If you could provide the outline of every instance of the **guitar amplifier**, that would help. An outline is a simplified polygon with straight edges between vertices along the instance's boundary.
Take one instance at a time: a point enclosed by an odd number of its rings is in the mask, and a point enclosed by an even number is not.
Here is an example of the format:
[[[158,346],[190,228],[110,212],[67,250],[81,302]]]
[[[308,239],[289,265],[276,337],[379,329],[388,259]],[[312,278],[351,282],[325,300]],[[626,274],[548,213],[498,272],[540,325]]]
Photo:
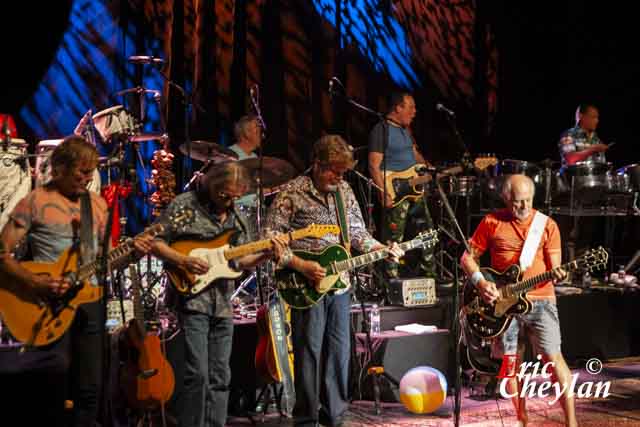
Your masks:
[[[435,279],[431,278],[415,278],[411,279],[393,279],[389,281],[388,292],[388,297],[391,304],[396,305],[401,305],[407,307],[427,306],[437,304],[435,284]]]

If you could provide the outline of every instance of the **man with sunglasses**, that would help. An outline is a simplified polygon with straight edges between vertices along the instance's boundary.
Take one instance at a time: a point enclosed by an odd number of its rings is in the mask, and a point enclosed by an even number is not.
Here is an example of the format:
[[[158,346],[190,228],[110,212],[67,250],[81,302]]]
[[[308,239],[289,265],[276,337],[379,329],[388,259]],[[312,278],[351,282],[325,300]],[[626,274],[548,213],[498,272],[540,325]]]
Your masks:
[[[315,426],[319,422],[325,425],[336,426],[341,424],[348,407],[348,368],[350,353],[350,295],[347,288],[340,291],[331,291],[314,306],[305,310],[293,310],[291,315],[296,401],[293,414],[297,426]],[[345,224],[342,237],[328,234],[320,238],[309,238],[290,242],[292,249],[319,252],[328,246],[337,244],[348,245],[363,253],[386,247],[371,236],[365,226],[359,205],[351,188],[343,179],[343,174],[354,166],[352,149],[339,135],[326,135],[316,142],[313,148],[313,162],[310,175],[302,175],[290,182],[286,189],[277,195],[268,212],[266,222],[267,229],[279,232],[288,232],[313,224]],[[326,270],[317,262],[300,258],[287,249],[278,262],[278,268],[289,268],[301,272],[310,283],[318,283],[325,275]],[[404,254],[395,242],[391,248],[390,259],[396,262]],[[349,276],[339,278],[345,284],[349,284]]]
[[[185,362],[183,407],[178,410],[179,426],[205,426],[223,427],[226,421],[231,373],[230,360],[233,332],[233,316],[230,298],[234,290],[233,280],[220,279],[202,293],[189,297],[182,296],[175,298],[185,337]],[[177,196],[167,208],[159,220],[172,215],[179,209],[187,207],[194,211],[194,221],[180,230],[167,232],[154,241],[153,253],[165,261],[173,264],[193,274],[206,274],[210,268],[205,259],[184,255],[171,248],[169,244],[178,240],[211,240],[222,233],[231,230],[237,231],[232,245],[245,244],[249,239],[247,233],[248,228],[246,218],[236,210],[234,202],[248,192],[251,181],[246,167],[234,162],[230,162],[210,168],[196,189]],[[248,270],[273,257],[282,254],[286,243],[280,238],[273,238],[274,250],[246,256],[236,259],[234,267],[238,270]]]

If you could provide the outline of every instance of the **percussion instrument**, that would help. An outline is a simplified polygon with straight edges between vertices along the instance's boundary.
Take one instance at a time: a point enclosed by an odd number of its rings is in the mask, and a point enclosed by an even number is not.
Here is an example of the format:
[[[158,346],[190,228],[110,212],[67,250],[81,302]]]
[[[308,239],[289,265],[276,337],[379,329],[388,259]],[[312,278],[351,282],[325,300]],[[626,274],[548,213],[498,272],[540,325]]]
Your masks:
[[[238,159],[238,155],[234,151],[212,142],[198,140],[194,141],[191,141],[189,148],[186,143],[180,145],[179,150],[185,155],[189,156],[193,159],[205,162],[210,161],[216,163],[226,161],[233,161]]]
[[[102,138],[103,142],[107,143],[110,142],[111,138],[118,136],[128,136],[134,134],[140,127],[133,116],[121,105],[116,105],[116,106],[100,111],[92,116],[95,128]]]
[[[12,212],[17,203],[30,192],[32,187],[31,172],[27,157],[27,144],[23,139],[12,138],[6,148],[0,148],[0,231],[8,220],[8,215]]]
[[[478,182],[476,176],[454,176],[450,175],[446,176],[442,179],[444,186],[445,192],[452,196],[460,196],[462,197],[475,195],[476,191]]]
[[[623,175],[627,177],[628,185],[627,191],[632,192],[640,192],[640,162],[635,164],[631,164],[620,168],[616,171],[617,176]]]
[[[279,158],[263,156],[262,165],[262,186],[271,188],[282,185],[296,176],[296,169],[288,162]],[[241,165],[247,168],[254,177],[257,178],[260,170],[260,165],[259,158],[251,158],[238,161]]]
[[[611,190],[611,163],[578,162],[575,164],[566,166],[563,171],[564,180],[569,188],[573,187],[573,191],[590,190],[594,190],[606,192]]]
[[[36,156],[37,154],[35,169],[35,188],[46,185],[51,179],[51,169],[50,158],[53,151],[64,139],[52,139],[50,140],[43,140],[38,143],[36,147]],[[101,176],[97,167],[93,174],[93,178],[86,187],[89,190],[100,194],[101,184]]]

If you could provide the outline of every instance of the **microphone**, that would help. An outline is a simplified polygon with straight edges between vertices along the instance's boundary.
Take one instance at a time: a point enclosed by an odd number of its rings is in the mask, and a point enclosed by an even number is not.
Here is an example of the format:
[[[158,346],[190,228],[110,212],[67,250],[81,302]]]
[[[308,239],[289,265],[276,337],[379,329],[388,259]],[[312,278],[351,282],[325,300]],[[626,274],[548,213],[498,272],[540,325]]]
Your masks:
[[[153,56],[144,56],[137,55],[133,56],[129,56],[128,61],[134,64],[162,64],[164,63],[164,59],[155,57]]]
[[[455,112],[445,107],[443,104],[439,103],[436,106],[436,110],[443,112],[449,116],[451,117],[455,117]]]

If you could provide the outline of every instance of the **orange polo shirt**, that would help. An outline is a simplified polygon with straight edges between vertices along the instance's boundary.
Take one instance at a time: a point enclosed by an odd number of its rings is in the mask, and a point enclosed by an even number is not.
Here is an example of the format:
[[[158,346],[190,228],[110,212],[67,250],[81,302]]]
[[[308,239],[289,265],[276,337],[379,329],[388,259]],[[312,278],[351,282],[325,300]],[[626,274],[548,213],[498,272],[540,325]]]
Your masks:
[[[491,267],[499,272],[503,271],[513,264],[519,264],[520,255],[536,210],[524,221],[516,220],[507,209],[503,209],[484,217],[469,242],[481,254],[489,249],[491,258]],[[550,270],[552,267],[550,255],[556,253],[561,255],[561,241],[559,228],[553,219],[548,218],[537,250],[532,265],[524,272],[523,280]],[[526,295],[532,299],[548,299],[555,300],[554,286],[550,280],[539,284]]]

